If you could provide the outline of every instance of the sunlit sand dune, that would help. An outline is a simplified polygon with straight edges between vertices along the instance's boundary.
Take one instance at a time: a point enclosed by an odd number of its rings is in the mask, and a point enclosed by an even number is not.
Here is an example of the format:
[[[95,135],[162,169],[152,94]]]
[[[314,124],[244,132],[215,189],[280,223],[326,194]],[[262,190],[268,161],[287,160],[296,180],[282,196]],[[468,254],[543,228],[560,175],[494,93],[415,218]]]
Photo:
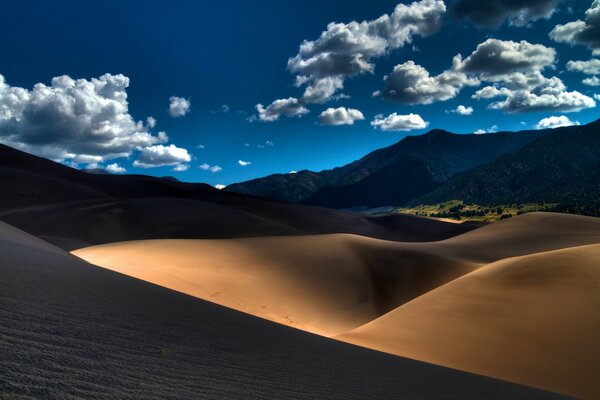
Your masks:
[[[274,321],[324,335],[335,335],[357,327],[410,300],[444,283],[474,270],[479,265],[461,260],[432,254],[395,243],[349,235],[319,235],[313,236],[257,238],[228,240],[164,240],[134,241],[90,247],[72,253],[94,264],[188,294]]]
[[[547,389],[558,392],[589,399],[600,397],[600,386],[597,380],[600,369],[600,347],[597,342],[600,329],[600,314],[596,312],[600,306],[600,245],[590,245],[503,260],[493,263],[428,293],[408,303],[364,326],[337,338],[345,341],[403,356]]]

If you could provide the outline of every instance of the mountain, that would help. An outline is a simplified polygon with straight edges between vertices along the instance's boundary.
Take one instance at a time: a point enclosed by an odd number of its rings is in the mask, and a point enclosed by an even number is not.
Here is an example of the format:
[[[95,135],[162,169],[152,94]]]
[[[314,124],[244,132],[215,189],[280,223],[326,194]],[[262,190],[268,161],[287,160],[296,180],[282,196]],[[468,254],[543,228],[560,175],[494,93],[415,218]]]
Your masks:
[[[72,249],[89,245],[128,240],[176,238],[232,238],[261,236],[339,233],[350,233],[385,239],[406,241],[439,240],[474,229],[476,225],[455,225],[429,219],[401,215],[380,217],[282,202],[235,193],[223,192],[205,184],[180,182],[172,179],[137,175],[104,175],[90,174],[0,144],[0,220],[33,234],[66,249]]]
[[[371,207],[400,204],[430,192],[457,173],[462,172],[487,162],[504,153],[513,151],[551,132],[546,131],[502,132],[484,135],[474,135],[455,134],[437,129],[420,136],[409,136],[394,145],[374,151],[359,160],[341,167],[320,172],[303,171],[293,174],[279,174],[227,186],[228,191],[334,208]]]
[[[600,197],[600,120],[586,125],[557,128],[552,135],[545,136],[519,149],[504,155],[491,162],[460,174],[452,178],[431,193],[412,201],[421,204],[436,203],[454,199],[481,204],[498,204],[536,202],[540,201],[561,203],[565,205],[580,205],[597,208]]]

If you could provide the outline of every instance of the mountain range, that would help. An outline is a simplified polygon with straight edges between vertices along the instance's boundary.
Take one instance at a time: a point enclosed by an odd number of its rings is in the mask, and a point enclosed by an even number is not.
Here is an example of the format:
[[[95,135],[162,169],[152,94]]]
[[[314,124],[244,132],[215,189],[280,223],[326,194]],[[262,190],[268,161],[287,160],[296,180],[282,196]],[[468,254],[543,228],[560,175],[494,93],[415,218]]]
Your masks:
[[[578,202],[591,203],[599,193],[600,133],[600,120],[589,124],[551,129],[481,134],[456,134],[437,129],[420,136],[408,136],[392,146],[377,150],[354,162],[338,168],[319,172],[303,171],[293,174],[278,174],[228,186],[225,190],[299,203],[342,209],[436,203],[456,199],[483,204],[496,204],[532,201]]]

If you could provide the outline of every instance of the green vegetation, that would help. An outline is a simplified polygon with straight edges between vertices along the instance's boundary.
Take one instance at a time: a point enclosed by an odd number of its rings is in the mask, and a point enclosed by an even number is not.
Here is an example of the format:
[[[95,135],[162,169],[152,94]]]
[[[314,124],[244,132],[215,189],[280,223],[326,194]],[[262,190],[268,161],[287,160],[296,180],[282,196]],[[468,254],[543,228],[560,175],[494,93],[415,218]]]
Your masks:
[[[493,222],[529,212],[540,211],[559,211],[559,204],[555,203],[542,203],[509,204],[489,206],[467,203],[460,200],[453,200],[447,202],[429,205],[423,205],[407,208],[395,208],[394,212],[398,213],[432,217],[437,218],[446,218],[464,221],[478,221]]]

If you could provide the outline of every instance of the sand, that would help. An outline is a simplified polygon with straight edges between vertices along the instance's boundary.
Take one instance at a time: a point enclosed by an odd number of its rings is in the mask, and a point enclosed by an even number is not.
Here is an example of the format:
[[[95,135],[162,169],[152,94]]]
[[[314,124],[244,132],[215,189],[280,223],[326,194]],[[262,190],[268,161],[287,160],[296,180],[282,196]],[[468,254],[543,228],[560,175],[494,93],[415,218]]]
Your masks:
[[[21,399],[51,398],[56,399],[108,399],[123,398],[168,399],[196,398],[209,399],[381,399],[395,398],[428,399],[552,399],[561,397],[550,393],[369,350],[293,329],[191,297],[83,262],[60,249],[0,222],[0,398]]]
[[[600,266],[586,245],[600,242],[600,219],[551,213],[531,213],[493,224],[443,241],[412,243],[394,242],[351,235],[329,235],[218,240],[158,240],[125,242],[85,248],[72,252],[91,263],[288,326],[391,353],[577,396],[600,393],[589,375],[575,371],[597,371],[600,355],[590,351],[589,357],[583,357],[584,350],[592,345],[599,326],[585,315],[600,305],[600,297],[589,288],[599,288]],[[504,273],[487,273],[519,261],[521,256],[537,268],[532,276],[517,266],[506,267],[517,275],[511,280],[504,279]],[[554,259],[561,267],[562,251],[578,255],[579,264],[590,267],[581,271],[554,267]],[[473,304],[482,308],[472,316],[468,315]],[[575,296],[559,309],[563,297]],[[578,335],[591,340],[577,342]],[[488,276],[484,285],[478,276]],[[505,350],[513,342],[514,350]]]
[[[600,369],[600,347],[597,342],[600,329],[600,315],[597,311],[600,304],[600,245],[589,245],[502,260],[491,264],[438,288],[351,332],[338,337],[338,339],[402,356],[538,387],[582,398],[600,398],[600,385],[597,380]]]

